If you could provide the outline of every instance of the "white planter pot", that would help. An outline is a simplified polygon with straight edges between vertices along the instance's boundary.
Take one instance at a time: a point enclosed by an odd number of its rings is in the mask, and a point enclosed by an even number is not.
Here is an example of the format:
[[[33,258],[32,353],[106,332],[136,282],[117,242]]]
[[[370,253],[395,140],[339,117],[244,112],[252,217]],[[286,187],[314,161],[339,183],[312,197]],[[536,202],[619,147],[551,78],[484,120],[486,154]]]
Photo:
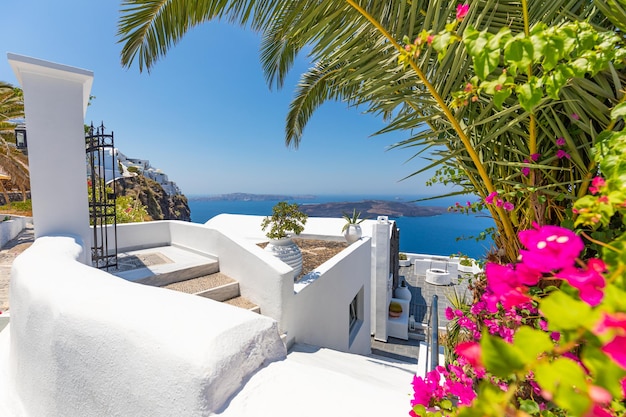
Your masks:
[[[362,234],[361,226],[357,224],[349,224],[347,229],[345,230],[344,235],[345,238],[348,243],[351,244],[357,241],[361,238]]]
[[[395,298],[408,300],[410,301],[412,297],[412,295],[408,287],[404,287],[400,286],[395,289]]]
[[[474,268],[473,264],[472,266],[468,266],[459,264],[458,267],[458,271],[462,273],[473,273]]]
[[[399,266],[402,267],[410,266],[411,265],[411,261],[407,259],[408,260],[399,260]]]
[[[269,252],[294,269],[294,279],[299,276],[302,270],[302,254],[298,246],[293,241],[291,238],[282,238],[284,239],[270,240],[269,244],[265,247],[265,251]]]
[[[450,272],[442,269],[435,268],[431,268],[426,270],[426,277],[425,282],[436,285],[447,285],[451,284]]]

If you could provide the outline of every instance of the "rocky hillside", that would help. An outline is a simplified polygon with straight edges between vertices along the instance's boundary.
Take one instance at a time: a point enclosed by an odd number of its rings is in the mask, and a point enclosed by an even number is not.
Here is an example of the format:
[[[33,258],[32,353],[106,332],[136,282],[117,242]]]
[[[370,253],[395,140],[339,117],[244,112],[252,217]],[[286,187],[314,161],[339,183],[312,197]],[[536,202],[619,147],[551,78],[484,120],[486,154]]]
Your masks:
[[[177,220],[190,221],[190,211],[186,197],[180,194],[171,196],[166,193],[161,185],[155,181],[140,175],[130,177],[118,178],[116,181],[116,194],[123,196],[128,195],[138,199],[146,208],[152,220]]]

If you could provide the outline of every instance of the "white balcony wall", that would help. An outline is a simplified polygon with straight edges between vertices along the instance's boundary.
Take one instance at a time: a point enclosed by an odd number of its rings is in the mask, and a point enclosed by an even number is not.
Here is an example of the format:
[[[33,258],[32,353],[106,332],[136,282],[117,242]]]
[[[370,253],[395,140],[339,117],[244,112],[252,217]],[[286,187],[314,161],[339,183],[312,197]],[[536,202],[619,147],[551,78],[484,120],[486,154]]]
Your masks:
[[[370,310],[371,238],[364,238],[349,247],[311,273],[306,284],[293,284],[293,269],[256,245],[256,240],[263,237],[254,235],[246,237],[232,233],[228,235],[207,225],[172,220],[118,225],[118,244],[121,251],[171,245],[180,247],[218,258],[221,271],[239,282],[241,295],[260,306],[261,313],[278,321],[281,333],[285,333],[289,344],[297,341],[354,353],[370,353]],[[349,304],[360,290],[364,298],[361,302],[362,315],[359,329],[351,334],[349,328]],[[257,223],[257,216],[237,216],[240,224]],[[324,238],[310,233],[309,238]]]
[[[305,343],[351,353],[366,354],[371,353],[370,326],[370,263],[371,239],[365,237],[347,248],[306,276],[295,286],[296,292],[288,304],[287,327],[291,331],[287,334],[288,340],[293,339],[299,343]],[[355,297],[358,297],[360,317],[351,335],[350,329],[350,304]]]

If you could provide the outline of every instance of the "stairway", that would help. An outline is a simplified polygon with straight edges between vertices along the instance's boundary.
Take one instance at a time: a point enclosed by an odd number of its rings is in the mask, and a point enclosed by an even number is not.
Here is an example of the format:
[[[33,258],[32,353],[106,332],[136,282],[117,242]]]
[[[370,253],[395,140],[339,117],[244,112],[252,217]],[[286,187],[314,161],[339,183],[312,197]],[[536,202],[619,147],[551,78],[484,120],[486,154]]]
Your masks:
[[[260,313],[260,308],[240,295],[239,283],[233,279],[218,271],[210,274],[169,284],[162,287],[169,289],[208,298],[217,301],[222,302],[258,313]]]
[[[261,308],[240,295],[239,283],[219,271],[219,261],[214,257],[205,255],[179,247],[169,246],[164,246],[125,252],[118,254],[118,270],[112,273],[117,276],[134,282],[173,290],[208,298],[259,313]]]

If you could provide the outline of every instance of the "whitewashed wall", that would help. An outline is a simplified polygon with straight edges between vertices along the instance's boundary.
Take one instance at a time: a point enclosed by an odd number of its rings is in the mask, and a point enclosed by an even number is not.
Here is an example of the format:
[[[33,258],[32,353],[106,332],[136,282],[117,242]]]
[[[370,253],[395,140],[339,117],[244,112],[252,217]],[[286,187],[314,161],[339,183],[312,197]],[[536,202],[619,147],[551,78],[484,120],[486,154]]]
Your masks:
[[[12,219],[4,221],[0,221],[0,248],[4,247],[8,242],[16,237],[25,227],[27,222],[32,221],[32,218],[28,217],[18,216],[8,216]]]
[[[242,309],[186,294],[131,283],[77,262],[82,249],[80,243],[70,237],[42,237],[14,261],[11,282],[11,323],[0,335],[0,415],[18,417],[187,416],[204,416],[218,410],[252,373],[269,362],[284,359],[286,352],[274,320]]]
[[[296,285],[296,293],[290,300],[286,317],[290,331],[287,336],[299,342],[326,347],[336,350],[360,354],[371,354],[370,325],[370,266],[371,238],[364,238],[356,242],[303,278],[304,282]],[[359,294],[360,319],[355,329],[357,334],[351,335],[349,325],[349,308],[351,301]]]
[[[204,225],[172,220],[143,223],[122,224],[118,226],[118,239],[120,251],[164,245],[173,245],[218,257],[221,271],[239,282],[241,294],[260,307],[262,313],[278,321],[281,333],[286,333],[288,343],[302,342],[354,353],[370,353],[370,299],[371,253],[370,238],[366,237],[348,248],[313,272],[312,276],[319,274],[319,278],[311,281],[310,288],[294,288],[293,269],[256,245],[257,241],[267,240],[260,231],[261,216],[220,215],[221,222],[212,221]],[[348,329],[349,304],[361,288],[367,299],[363,301],[364,317],[357,335],[350,336]],[[326,238],[326,235],[315,235],[315,228],[309,227],[308,237]],[[321,218],[317,220],[319,224],[324,223]],[[327,219],[332,223],[339,219]]]
[[[25,117],[27,121],[27,126],[32,207],[35,230],[35,237],[55,235],[75,235],[89,247],[91,246],[85,164],[84,118],[93,80],[93,72],[85,70],[14,54],[8,54],[9,61],[24,92]],[[91,252],[86,250],[82,254],[84,263],[90,263]]]

